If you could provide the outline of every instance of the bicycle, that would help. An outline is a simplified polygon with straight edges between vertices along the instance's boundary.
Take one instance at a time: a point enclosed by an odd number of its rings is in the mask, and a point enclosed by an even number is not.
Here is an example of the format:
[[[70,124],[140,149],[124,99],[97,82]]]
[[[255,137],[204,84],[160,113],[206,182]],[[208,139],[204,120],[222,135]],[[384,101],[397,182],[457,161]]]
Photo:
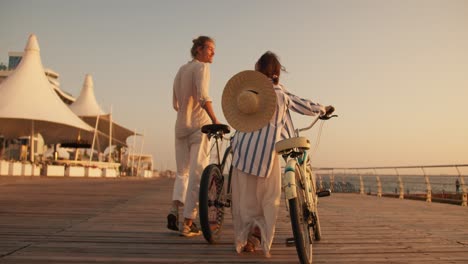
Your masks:
[[[310,158],[307,151],[310,147],[310,143],[307,138],[299,136],[299,132],[305,131],[311,129],[319,119],[327,120],[337,115],[331,115],[334,109],[322,116],[317,116],[309,127],[295,130],[296,137],[283,140],[276,143],[275,148],[276,152],[282,156],[286,163],[283,179],[283,188],[285,196],[287,209],[289,212],[294,238],[286,240],[288,245],[294,243],[301,263],[312,263],[312,248],[313,240],[319,241],[322,237],[317,205],[319,196],[325,196],[330,195],[330,191],[317,191],[316,181],[315,176],[312,172],[312,168],[310,164]]]
[[[202,174],[200,182],[199,201],[199,212],[200,224],[204,238],[211,244],[215,243],[219,238],[224,220],[225,208],[231,208],[231,182],[232,168],[231,164],[232,160],[232,153],[230,145],[226,148],[221,161],[220,156],[220,141],[224,140],[224,135],[230,132],[229,126],[222,124],[212,124],[203,126],[201,131],[207,135],[209,139],[214,138],[214,143],[217,153],[217,163],[212,163],[205,168]]]

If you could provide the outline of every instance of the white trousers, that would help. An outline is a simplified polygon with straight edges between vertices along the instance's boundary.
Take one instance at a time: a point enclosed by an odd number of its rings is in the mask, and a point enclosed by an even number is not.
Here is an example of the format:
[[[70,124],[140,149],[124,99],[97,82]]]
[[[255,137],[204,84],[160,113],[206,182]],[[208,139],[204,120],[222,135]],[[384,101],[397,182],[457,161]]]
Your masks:
[[[243,172],[233,167],[232,182],[232,209],[235,238],[236,251],[240,253],[247,242],[248,237],[254,226],[258,226],[261,232],[261,244],[264,254],[268,256],[274,237],[276,221],[280,204],[281,190],[281,171],[277,155],[274,160],[273,168],[270,174],[265,178]]]
[[[184,210],[183,214],[184,218],[196,219],[198,210],[198,206],[200,182],[202,172],[209,162],[209,141],[206,135],[199,130],[188,136],[180,138],[175,137],[175,147],[177,171],[173,190],[172,201],[179,201],[184,204]]]

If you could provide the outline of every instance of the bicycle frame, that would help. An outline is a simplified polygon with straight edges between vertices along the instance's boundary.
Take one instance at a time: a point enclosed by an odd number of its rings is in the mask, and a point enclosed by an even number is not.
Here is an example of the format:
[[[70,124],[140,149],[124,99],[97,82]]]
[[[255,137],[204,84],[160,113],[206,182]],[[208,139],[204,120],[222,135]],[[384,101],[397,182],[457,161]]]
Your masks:
[[[227,159],[230,152],[232,152],[231,147],[232,146],[227,146],[227,147],[224,153],[223,158],[221,163],[219,163],[219,157],[220,159],[219,152],[219,147],[217,151],[218,153],[218,162],[221,172],[225,171],[224,170],[224,166],[226,165],[226,159]]]
[[[313,202],[313,198],[311,192],[313,190],[315,190],[315,180],[312,173],[311,169],[306,167],[309,166],[310,158],[305,148],[297,152],[289,153],[286,155],[282,155],[286,163],[284,178],[283,177],[284,185],[283,183],[286,200],[292,199],[297,197],[296,188],[296,178],[295,176],[296,166],[299,166],[300,178],[304,186],[304,190],[308,190],[306,197],[307,201],[306,202],[309,209],[310,210],[314,209],[316,202]],[[299,133],[310,129],[314,126],[319,119],[317,116],[310,125],[305,128],[295,130],[296,137],[299,137]],[[309,175],[310,173],[310,177],[306,177]]]
[[[311,191],[315,189],[314,178],[312,172],[307,166],[309,163],[309,156],[306,151],[303,151],[301,156],[289,159],[285,168],[285,173],[283,178],[284,186],[285,198],[289,200],[297,197],[297,193],[296,184],[302,184],[304,190],[306,194],[306,203],[308,208],[312,211],[316,205],[317,199],[313,199],[312,193],[316,193]],[[300,174],[299,178],[301,183],[296,183],[296,166],[299,166],[300,169],[298,170]]]
[[[215,147],[216,148],[217,158],[217,162],[216,164],[219,168],[222,174],[224,172],[226,161],[230,153],[232,152],[230,144],[228,145],[224,151],[224,152],[222,160],[221,161],[220,151],[221,147],[219,141],[227,140],[226,141],[230,142],[230,140],[225,138],[223,134],[217,133],[215,134],[211,134],[211,135],[215,140],[214,148]],[[228,207],[230,206],[231,186],[231,180],[229,177],[226,181],[227,185],[226,194],[229,201],[229,203]]]
[[[221,161],[220,151],[221,147],[219,141],[223,142],[222,141],[224,140],[229,141],[228,139],[224,138],[224,136],[223,134],[218,132],[219,133],[212,133],[208,134],[209,139],[214,138],[215,142],[213,146],[214,147],[216,148],[217,159],[217,163],[216,163],[219,167],[221,171],[223,171],[226,159],[228,155],[226,154],[229,153],[225,151],[225,152]],[[226,149],[226,150],[229,149],[230,147],[229,145]]]

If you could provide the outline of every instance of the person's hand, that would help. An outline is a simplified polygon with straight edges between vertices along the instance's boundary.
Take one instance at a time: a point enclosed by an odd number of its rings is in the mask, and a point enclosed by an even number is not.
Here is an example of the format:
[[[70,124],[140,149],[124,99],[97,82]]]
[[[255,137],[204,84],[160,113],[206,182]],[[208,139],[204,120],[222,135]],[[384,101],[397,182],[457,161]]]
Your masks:
[[[332,114],[335,110],[335,108],[333,106],[329,105],[330,106],[325,106],[325,114],[321,115],[320,118],[322,120],[327,120],[331,118],[332,117],[337,116],[335,115],[332,116]]]
[[[329,105],[330,106],[325,106],[325,110],[326,110],[325,116],[328,116],[332,114],[335,110],[335,108],[333,106]]]

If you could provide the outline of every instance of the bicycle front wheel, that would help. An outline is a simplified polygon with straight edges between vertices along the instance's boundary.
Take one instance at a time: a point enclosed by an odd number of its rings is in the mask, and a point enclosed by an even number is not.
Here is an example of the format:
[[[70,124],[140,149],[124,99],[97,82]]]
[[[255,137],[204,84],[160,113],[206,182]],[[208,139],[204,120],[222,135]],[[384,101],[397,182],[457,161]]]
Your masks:
[[[318,213],[318,209],[315,213],[315,217],[314,232],[314,236],[316,241],[320,241],[321,239],[321,229],[319,217]]]
[[[288,200],[292,229],[294,237],[295,243],[296,248],[300,262],[308,264],[312,263],[312,245],[314,234],[313,226],[311,222],[311,216],[307,207],[306,202],[305,191],[304,186],[302,182],[301,175],[302,172],[296,163],[294,172],[290,171],[286,173],[294,173],[296,190],[296,197]]]
[[[317,187],[315,174],[313,174],[312,170],[309,166],[307,169],[308,174],[311,184],[311,190],[313,201],[312,201],[314,205],[312,211],[312,218],[313,216],[312,222],[314,233],[314,237],[316,241],[320,241],[322,235],[320,223],[318,212],[318,204]]]
[[[224,221],[224,209],[226,205],[226,200],[224,186],[224,178],[220,170],[219,166],[215,164],[212,164],[204,169],[200,182],[199,201],[199,215],[201,228],[205,239],[210,243],[214,243],[219,239],[219,235]]]

